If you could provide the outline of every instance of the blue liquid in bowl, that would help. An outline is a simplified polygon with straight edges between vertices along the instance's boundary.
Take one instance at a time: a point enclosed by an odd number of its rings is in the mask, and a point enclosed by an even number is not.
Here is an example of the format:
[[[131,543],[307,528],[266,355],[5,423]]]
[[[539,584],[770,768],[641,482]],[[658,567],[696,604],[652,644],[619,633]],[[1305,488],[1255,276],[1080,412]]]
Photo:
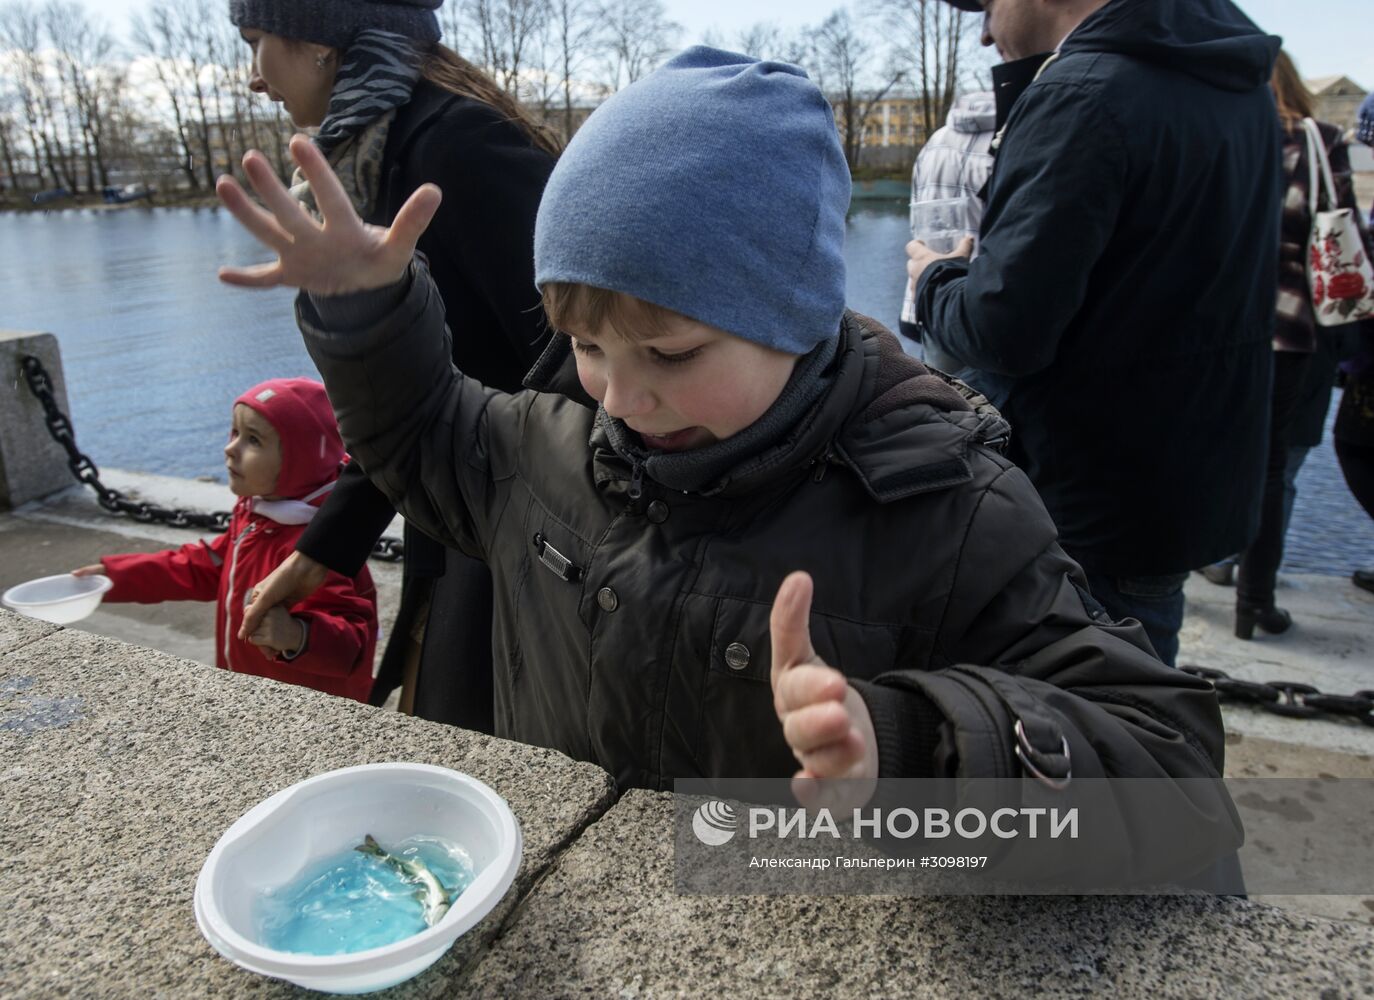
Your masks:
[[[372,856],[351,850],[328,857],[306,868],[295,880],[265,891],[258,900],[255,914],[260,944],[279,951],[320,956],[346,954],[392,944],[426,929],[423,906],[415,894],[423,888]],[[419,858],[435,875],[454,901],[475,878],[471,861],[461,848],[440,838],[418,836],[380,845],[391,854],[404,859]]]

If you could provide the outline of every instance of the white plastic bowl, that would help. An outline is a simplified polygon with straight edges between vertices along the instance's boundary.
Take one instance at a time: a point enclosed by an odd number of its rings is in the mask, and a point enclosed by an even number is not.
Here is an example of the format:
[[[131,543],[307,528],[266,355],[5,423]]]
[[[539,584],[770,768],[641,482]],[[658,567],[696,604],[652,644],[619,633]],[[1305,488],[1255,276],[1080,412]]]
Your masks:
[[[522,832],[507,803],[489,787],[465,774],[424,764],[386,763],[351,767],[311,777],[264,800],[236,821],[220,838],[201,869],[194,895],[195,918],[203,935],[221,955],[245,969],[319,991],[352,994],[380,990],[409,979],[428,967],[496,905],[512,884],[522,855]],[[289,882],[310,864],[354,847],[368,833],[385,845],[419,834],[447,839],[469,852],[475,878],[436,925],[388,946],[336,956],[315,956],[282,952],[258,943],[253,909],[263,890]]]
[[[0,600],[7,606],[24,615],[58,624],[68,624],[85,618],[99,606],[105,592],[112,588],[112,581],[104,575],[77,577],[69,573],[36,579],[7,589]]]

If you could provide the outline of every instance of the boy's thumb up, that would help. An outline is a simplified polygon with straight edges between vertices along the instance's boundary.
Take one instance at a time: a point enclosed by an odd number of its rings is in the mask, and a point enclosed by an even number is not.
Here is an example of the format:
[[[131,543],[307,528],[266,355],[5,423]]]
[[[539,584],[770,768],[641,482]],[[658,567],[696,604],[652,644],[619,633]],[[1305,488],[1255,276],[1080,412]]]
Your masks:
[[[775,698],[775,706],[782,716],[782,707],[778,700],[778,681],[787,670],[797,665],[819,663],[811,641],[809,626],[809,615],[813,593],[813,581],[807,572],[795,571],[785,578],[775,598],[770,617],[770,629],[772,656],[770,676]]]

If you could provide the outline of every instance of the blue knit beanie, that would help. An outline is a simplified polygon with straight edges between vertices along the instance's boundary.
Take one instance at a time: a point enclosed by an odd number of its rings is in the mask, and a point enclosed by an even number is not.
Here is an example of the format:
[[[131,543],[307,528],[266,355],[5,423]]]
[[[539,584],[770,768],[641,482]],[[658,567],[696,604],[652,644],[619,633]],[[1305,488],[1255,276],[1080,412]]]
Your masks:
[[[845,273],[843,247],[851,181],[829,105],[801,68],[700,46],[687,49],[653,73],[612,96],[590,116],[570,142],[551,175],[538,210],[535,235],[535,283],[581,283],[628,294],[763,345],[802,355],[837,333],[844,308]]]

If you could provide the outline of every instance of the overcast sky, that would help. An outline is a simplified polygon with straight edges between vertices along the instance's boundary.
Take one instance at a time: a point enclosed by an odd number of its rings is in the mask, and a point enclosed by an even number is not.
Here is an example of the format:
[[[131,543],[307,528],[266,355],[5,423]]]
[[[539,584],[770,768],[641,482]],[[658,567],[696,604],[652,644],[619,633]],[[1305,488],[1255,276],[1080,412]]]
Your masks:
[[[1374,88],[1374,42],[1370,41],[1374,23],[1373,0],[1237,0],[1242,9],[1262,28],[1285,38],[1285,46],[1305,77],[1345,74],[1367,89]],[[685,27],[684,45],[698,40],[713,27],[728,40],[757,22],[773,22],[787,29],[816,24],[842,4],[826,0],[667,0],[670,17]],[[89,9],[104,17],[118,36],[127,38],[127,24],[132,12],[144,9],[148,0],[81,0]]]

